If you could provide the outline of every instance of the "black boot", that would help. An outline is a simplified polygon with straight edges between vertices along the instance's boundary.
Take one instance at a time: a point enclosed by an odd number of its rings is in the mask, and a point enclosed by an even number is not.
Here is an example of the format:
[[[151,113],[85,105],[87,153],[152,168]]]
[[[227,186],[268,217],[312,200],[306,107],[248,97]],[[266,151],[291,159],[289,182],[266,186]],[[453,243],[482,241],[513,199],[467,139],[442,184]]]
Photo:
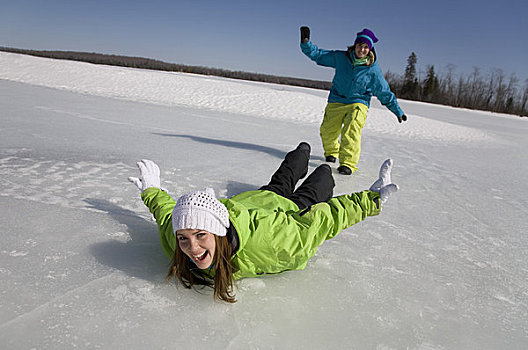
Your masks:
[[[327,161],[325,162],[335,163],[337,159],[333,156],[326,156],[325,160]]]
[[[305,142],[301,142],[297,147],[297,148],[287,153],[282,163],[272,176],[270,182],[266,185],[259,188],[262,190],[268,190],[276,193],[284,197],[289,198],[293,192],[299,179],[304,178],[307,174],[311,148],[309,144]]]
[[[342,165],[337,168],[337,169],[340,174],[346,175],[350,175],[352,174],[352,170],[349,167]]]
[[[311,146],[306,142],[301,142],[297,147],[298,150],[303,150],[308,152],[309,154],[311,151]]]

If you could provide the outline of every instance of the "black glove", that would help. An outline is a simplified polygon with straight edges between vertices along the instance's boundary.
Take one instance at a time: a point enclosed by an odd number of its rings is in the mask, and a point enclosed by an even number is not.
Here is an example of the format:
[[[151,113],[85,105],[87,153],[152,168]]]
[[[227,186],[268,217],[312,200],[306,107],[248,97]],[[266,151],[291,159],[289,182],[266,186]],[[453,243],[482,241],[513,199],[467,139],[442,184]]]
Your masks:
[[[310,31],[309,27],[305,26],[301,26],[303,27],[300,27],[301,35],[301,42],[303,43],[307,43],[310,39]]]
[[[398,117],[399,124],[400,123],[404,122],[402,121],[407,121],[407,117],[405,114],[400,117]]]

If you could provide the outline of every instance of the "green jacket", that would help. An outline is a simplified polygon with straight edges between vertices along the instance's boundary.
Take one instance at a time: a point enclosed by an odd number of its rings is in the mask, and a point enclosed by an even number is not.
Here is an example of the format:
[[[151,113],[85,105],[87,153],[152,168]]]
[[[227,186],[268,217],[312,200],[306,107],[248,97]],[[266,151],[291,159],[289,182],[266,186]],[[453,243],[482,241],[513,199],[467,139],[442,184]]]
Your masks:
[[[288,270],[304,270],[308,260],[316,253],[318,247],[326,240],[334,237],[343,230],[363,220],[368,216],[378,215],[380,210],[373,200],[380,197],[378,192],[367,191],[334,197],[329,202],[319,203],[302,210],[292,201],[272,192],[264,190],[246,191],[228,199],[219,199],[228,209],[230,221],[239,235],[239,249],[232,258],[235,279],[278,273]],[[142,193],[142,199],[156,220],[162,248],[167,257],[172,258],[177,243],[173,231],[171,219],[173,208],[176,202],[165,192],[157,188],[149,188]]]

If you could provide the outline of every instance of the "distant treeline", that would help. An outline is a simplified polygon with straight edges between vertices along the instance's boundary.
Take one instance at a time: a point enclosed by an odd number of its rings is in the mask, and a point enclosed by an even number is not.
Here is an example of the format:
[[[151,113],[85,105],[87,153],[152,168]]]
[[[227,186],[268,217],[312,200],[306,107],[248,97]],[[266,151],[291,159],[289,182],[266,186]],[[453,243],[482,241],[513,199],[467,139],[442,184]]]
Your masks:
[[[393,92],[400,98],[465,108],[524,116],[528,116],[528,78],[524,83],[524,87],[519,87],[519,81],[514,74],[507,78],[502,70],[494,69],[486,79],[477,68],[468,76],[454,74],[455,65],[448,65],[445,73],[437,74],[433,66],[428,66],[426,76],[422,79],[417,73],[417,57],[414,52],[408,57],[406,69],[403,75],[387,72],[385,76]],[[109,65],[156,70],[180,72],[224,77],[228,78],[296,86],[327,90],[331,89],[331,82],[270,75],[197,66],[193,66],[169,63],[157,60],[139,57],[133,57],[82,52],[58,51],[42,51],[0,47],[0,51],[24,54],[49,58],[70,60]]]
[[[180,72],[216,76],[244,80],[279,84],[306,87],[318,89],[329,90],[331,86],[330,82],[262,74],[239,71],[231,71],[222,69],[169,63],[157,60],[139,57],[134,57],[94,53],[82,52],[58,51],[42,51],[0,47],[0,51],[24,54],[42,57],[86,62],[99,64],[137,68],[155,70]]]
[[[399,75],[388,72],[386,78],[392,90],[401,98],[465,108],[524,116],[528,116],[528,79],[524,81],[524,86],[520,86],[519,79],[513,74],[507,77],[501,69],[494,69],[487,76],[483,76],[479,68],[474,68],[473,72],[467,76],[454,74],[455,66],[451,64],[447,65],[447,71],[441,74],[436,74],[434,66],[429,65],[423,78],[419,77],[416,69],[417,57],[414,52],[408,57],[406,69],[403,75]]]

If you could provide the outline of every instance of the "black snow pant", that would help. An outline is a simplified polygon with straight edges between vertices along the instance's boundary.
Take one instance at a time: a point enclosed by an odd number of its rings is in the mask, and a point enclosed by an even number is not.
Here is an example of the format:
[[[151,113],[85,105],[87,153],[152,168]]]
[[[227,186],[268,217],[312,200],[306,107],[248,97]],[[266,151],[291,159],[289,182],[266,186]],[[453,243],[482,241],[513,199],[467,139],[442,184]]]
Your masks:
[[[296,190],[295,188],[296,184],[301,178],[305,177],[308,171],[308,163],[310,155],[310,149],[306,147],[301,147],[302,142],[296,149],[287,153],[283,161],[277,170],[272,176],[269,184],[261,187],[260,190],[268,190],[291,200],[301,209],[303,209],[317,203],[329,201],[332,197],[335,184],[330,166],[326,164],[321,165],[314,170],[302,183]]]

